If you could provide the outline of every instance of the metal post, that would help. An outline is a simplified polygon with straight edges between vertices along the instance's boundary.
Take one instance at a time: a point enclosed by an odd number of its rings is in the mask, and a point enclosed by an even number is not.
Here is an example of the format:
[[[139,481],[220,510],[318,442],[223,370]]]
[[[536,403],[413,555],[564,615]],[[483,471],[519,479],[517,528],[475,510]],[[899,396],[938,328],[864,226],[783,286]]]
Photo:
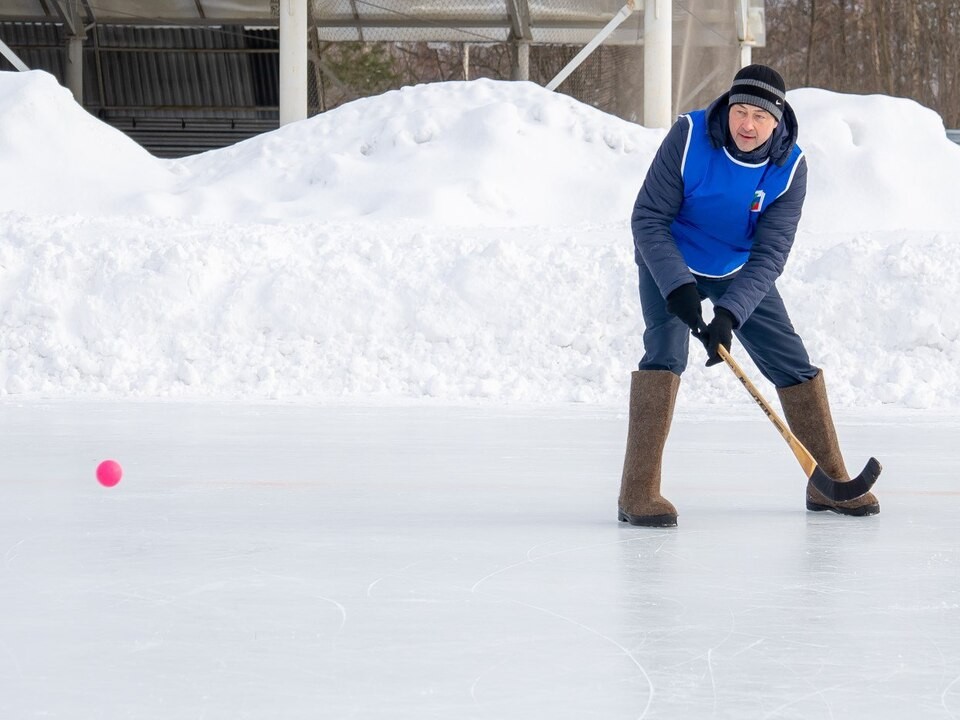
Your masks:
[[[533,39],[530,20],[529,0],[506,0],[505,4],[510,22],[510,30],[508,38],[511,44],[512,53],[511,62],[511,79],[515,81],[529,81],[529,44]]]
[[[514,42],[514,64],[512,69],[511,80],[525,81],[529,80],[529,52],[530,42],[523,40]]]
[[[83,47],[84,37],[80,35],[70,35],[67,39],[67,60],[65,72],[66,85],[79,105],[83,106]]]
[[[83,105],[83,44],[86,37],[86,28],[83,21],[83,11],[79,0],[57,0],[55,7],[63,20],[66,34],[66,46],[65,83],[79,105]]]
[[[279,11],[279,34],[280,46],[279,69],[279,120],[280,126],[304,119],[308,116],[307,99],[307,56],[307,29],[308,23],[307,0],[280,0]]]
[[[740,68],[746,67],[752,63],[752,47],[756,42],[752,30],[750,22],[750,0],[738,0],[738,5],[736,15],[737,36],[740,42]]]
[[[644,26],[644,126],[652,128],[669,128],[672,123],[672,5],[671,0],[646,0]]]

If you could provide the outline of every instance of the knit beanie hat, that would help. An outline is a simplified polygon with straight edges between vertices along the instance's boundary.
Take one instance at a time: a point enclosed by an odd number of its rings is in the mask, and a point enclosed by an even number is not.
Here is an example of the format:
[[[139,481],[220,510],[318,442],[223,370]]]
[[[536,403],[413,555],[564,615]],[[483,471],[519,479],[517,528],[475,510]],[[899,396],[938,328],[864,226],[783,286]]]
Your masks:
[[[778,122],[781,120],[785,103],[785,83],[780,74],[768,66],[757,64],[752,64],[741,69],[735,76],[729,95],[729,104],[745,103],[756,106],[770,113]]]

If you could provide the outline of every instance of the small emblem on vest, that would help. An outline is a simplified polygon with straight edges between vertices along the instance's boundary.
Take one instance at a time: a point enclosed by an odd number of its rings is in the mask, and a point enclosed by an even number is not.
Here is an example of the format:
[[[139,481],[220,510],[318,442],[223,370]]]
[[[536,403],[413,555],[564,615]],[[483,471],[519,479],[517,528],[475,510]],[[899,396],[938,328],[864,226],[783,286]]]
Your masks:
[[[763,202],[765,198],[765,192],[762,190],[757,190],[754,195],[753,201],[750,207],[750,212],[760,212],[762,208]]]

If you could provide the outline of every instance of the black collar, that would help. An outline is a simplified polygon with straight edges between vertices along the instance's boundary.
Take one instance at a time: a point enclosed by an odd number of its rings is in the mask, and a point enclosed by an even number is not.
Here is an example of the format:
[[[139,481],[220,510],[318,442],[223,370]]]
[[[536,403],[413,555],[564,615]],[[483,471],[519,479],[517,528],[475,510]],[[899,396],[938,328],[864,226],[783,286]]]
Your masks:
[[[739,149],[728,129],[725,146],[730,155],[738,161],[750,164],[760,164],[764,162],[769,158],[770,152],[773,142],[773,135],[759,147],[749,152],[744,152]]]

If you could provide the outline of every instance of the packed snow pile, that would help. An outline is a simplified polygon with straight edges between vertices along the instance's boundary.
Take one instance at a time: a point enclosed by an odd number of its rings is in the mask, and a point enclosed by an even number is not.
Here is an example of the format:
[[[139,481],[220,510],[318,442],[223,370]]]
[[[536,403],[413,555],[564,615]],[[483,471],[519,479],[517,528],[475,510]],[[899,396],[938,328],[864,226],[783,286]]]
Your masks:
[[[665,132],[636,126],[533,84],[483,80],[422,85],[367,98],[224,149],[173,162],[154,158],[123,134],[84,112],[50,74],[37,72],[0,74],[0,209],[43,214],[128,215],[268,223],[405,219],[454,226],[566,225],[584,222],[619,222],[629,215],[631,204]],[[960,182],[960,148],[946,138],[940,116],[912,101],[884,96],[852,96],[804,88],[788,93],[801,123],[800,139],[810,166],[810,186],[802,227],[816,232],[935,229],[960,227],[960,204],[952,197]]]
[[[43,214],[124,214],[141,202],[144,195],[155,192],[166,193],[173,190],[175,177],[169,164],[154,157],[126,135],[93,117],[75,102],[70,92],[58,84],[53,76],[39,71],[23,72],[0,72],[0,208]]]
[[[562,224],[620,219],[628,210],[664,132],[647,130],[530,83],[511,83],[482,80],[411,87],[362,100],[232,146],[179,161],[153,159],[130,139],[85,113],[49,74],[33,72],[24,74],[3,73],[0,84],[0,130],[21,149],[1,166],[11,187],[0,195],[0,208],[32,212],[172,216],[230,222],[275,222],[405,218],[452,225]],[[53,162],[35,163],[39,153]],[[21,109],[28,95],[30,110]]]
[[[413,218],[432,223],[459,225],[556,224],[617,220],[629,208],[663,134],[624,121],[530,83],[508,83],[481,80],[416,86],[358,101],[223,150],[206,153],[184,161],[189,192],[194,195],[190,214],[231,221],[332,220]]]
[[[624,405],[631,372],[643,351],[629,221],[634,196],[664,133],[630,124],[528,83],[450,83],[410,88],[356,103],[225,149],[177,161],[158,160],[84,112],[44,73],[0,73],[0,297],[0,394],[13,396],[258,399],[273,398],[319,402],[553,403],[570,401]],[[960,150],[946,140],[938,118],[911,101],[802,90],[793,94],[811,167],[809,200],[781,290],[816,363],[823,366],[837,407],[960,408],[960,322],[950,315],[960,276],[960,222],[955,199]],[[703,368],[703,350],[693,346],[681,393],[685,403],[751,403],[726,367]]]
[[[941,116],[911,100],[877,95],[843,95],[818,89],[800,89],[787,94],[797,114],[800,127],[799,143],[805,152],[809,165],[808,192],[802,227],[817,232],[860,232],[872,230],[940,230],[960,227],[960,204],[955,196],[960,183],[960,146],[947,139]]]

